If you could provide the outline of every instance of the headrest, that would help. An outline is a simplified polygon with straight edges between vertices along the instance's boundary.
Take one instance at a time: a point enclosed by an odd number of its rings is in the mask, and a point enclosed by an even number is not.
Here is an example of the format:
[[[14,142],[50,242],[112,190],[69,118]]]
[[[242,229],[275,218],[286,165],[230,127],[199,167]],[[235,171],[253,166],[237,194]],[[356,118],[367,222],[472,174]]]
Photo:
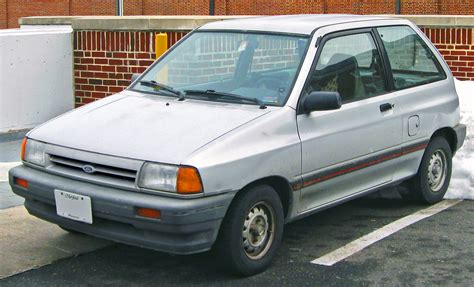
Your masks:
[[[326,67],[318,71],[318,76],[328,76],[334,74],[338,74],[346,72],[353,72],[358,68],[358,64],[357,59],[353,56],[340,53],[335,53],[330,59],[326,65]]]

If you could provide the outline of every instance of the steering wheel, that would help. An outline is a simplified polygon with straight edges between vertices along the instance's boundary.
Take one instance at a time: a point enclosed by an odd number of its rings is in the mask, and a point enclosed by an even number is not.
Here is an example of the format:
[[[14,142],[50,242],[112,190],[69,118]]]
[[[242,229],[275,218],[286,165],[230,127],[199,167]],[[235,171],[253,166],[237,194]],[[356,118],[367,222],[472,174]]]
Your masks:
[[[263,77],[256,81],[255,86],[255,87],[260,88],[265,88],[270,90],[279,91],[282,87],[282,81],[278,80],[274,78],[268,77]]]

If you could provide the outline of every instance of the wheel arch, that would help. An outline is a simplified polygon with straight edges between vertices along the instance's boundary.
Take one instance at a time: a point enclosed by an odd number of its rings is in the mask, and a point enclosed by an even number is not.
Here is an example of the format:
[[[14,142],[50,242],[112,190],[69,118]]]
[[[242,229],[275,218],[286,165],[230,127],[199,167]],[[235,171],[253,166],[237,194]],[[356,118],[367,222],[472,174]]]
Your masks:
[[[241,193],[255,186],[265,184],[269,185],[274,188],[278,195],[282,204],[284,214],[285,222],[287,221],[289,216],[291,213],[291,208],[293,201],[293,190],[288,180],[281,176],[269,176],[267,177],[261,178],[245,185],[237,194]]]
[[[431,137],[430,141],[431,140],[436,137],[439,136],[443,137],[447,140],[452,152],[453,156],[455,155],[457,144],[457,138],[456,133],[453,128],[449,127],[444,127],[435,131]]]

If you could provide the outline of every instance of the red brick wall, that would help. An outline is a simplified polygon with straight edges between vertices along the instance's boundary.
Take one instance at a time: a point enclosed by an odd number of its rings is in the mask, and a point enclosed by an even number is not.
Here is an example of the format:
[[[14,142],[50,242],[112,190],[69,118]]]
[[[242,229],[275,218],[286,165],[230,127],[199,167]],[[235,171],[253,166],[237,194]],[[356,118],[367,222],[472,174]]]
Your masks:
[[[0,29],[7,28],[7,0],[0,0]]]
[[[34,15],[37,16],[62,15],[69,15],[69,8],[68,1],[60,0],[39,0],[35,1],[29,0],[6,0],[6,12],[8,16],[7,23],[7,28],[18,27],[18,19],[22,17]]]
[[[436,46],[450,67],[452,72],[455,77],[461,80],[474,80],[474,47],[473,38],[474,28],[468,28],[447,29],[439,28],[422,28],[423,31]]]
[[[143,1],[139,0],[140,1],[124,1],[124,15],[146,15],[143,13],[145,13],[143,5]]]
[[[474,14],[474,1],[470,0],[442,0],[444,1],[440,1],[439,8],[440,6],[439,14],[449,15],[462,14],[466,15],[470,15]]]
[[[143,6],[144,15],[209,15],[209,1],[207,0],[164,0],[156,1],[158,0],[142,0]]]
[[[95,31],[74,31],[74,61],[75,99],[76,107],[121,91],[129,84],[132,73],[141,73],[154,61],[155,57],[154,39],[156,32],[127,31],[121,32]],[[168,32],[168,47],[178,41],[185,33],[177,32]]]
[[[70,11],[69,15],[116,15],[116,0],[72,0],[66,1],[62,0],[58,0],[54,2],[68,2],[70,7]]]
[[[396,0],[257,0],[215,0],[215,15],[264,15],[310,13],[341,13],[364,14],[391,14],[396,13],[395,6]],[[0,29],[18,27],[18,17],[29,16],[88,15],[115,15],[115,0],[0,0]],[[124,0],[124,9],[125,15],[209,15],[209,0]],[[474,0],[401,0],[401,14],[449,14],[453,15],[468,14],[474,14]]]
[[[357,13],[360,14],[395,14],[396,12],[396,1],[394,0],[385,0],[381,1],[373,0],[367,0],[365,1],[359,1],[356,5],[359,9]],[[411,13],[408,11],[401,11],[405,14]]]
[[[132,73],[141,73],[152,63],[155,57],[154,37],[157,32],[126,31],[122,32],[92,31],[75,31],[74,35],[75,103],[79,106],[121,91],[129,84]],[[438,48],[451,68],[455,77],[464,80],[474,80],[474,57],[473,28],[457,28],[453,29],[443,28],[422,28],[423,31]],[[176,43],[186,32],[168,32],[168,46]]]
[[[402,1],[401,2],[401,10],[402,14],[439,14],[439,3],[443,1],[437,0],[404,0]]]
[[[271,0],[247,0],[233,1],[227,0],[229,1],[220,1],[219,5],[223,6],[223,9],[216,9],[216,14],[235,15],[270,15],[287,14],[310,13],[324,13],[324,0],[283,0],[278,2]],[[216,2],[216,8],[219,8],[217,1]]]

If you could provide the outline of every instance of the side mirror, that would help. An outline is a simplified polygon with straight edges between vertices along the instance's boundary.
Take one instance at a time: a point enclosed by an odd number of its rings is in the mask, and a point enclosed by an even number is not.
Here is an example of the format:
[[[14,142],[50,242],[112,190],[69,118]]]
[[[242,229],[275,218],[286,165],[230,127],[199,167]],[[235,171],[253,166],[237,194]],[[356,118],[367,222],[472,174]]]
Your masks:
[[[310,113],[308,112],[317,111],[334,110],[340,108],[342,104],[342,100],[338,92],[322,91],[314,91],[305,97],[302,104],[305,112]]]
[[[138,73],[134,73],[133,75],[132,73],[131,79],[131,83],[135,82],[135,81],[142,75]]]

